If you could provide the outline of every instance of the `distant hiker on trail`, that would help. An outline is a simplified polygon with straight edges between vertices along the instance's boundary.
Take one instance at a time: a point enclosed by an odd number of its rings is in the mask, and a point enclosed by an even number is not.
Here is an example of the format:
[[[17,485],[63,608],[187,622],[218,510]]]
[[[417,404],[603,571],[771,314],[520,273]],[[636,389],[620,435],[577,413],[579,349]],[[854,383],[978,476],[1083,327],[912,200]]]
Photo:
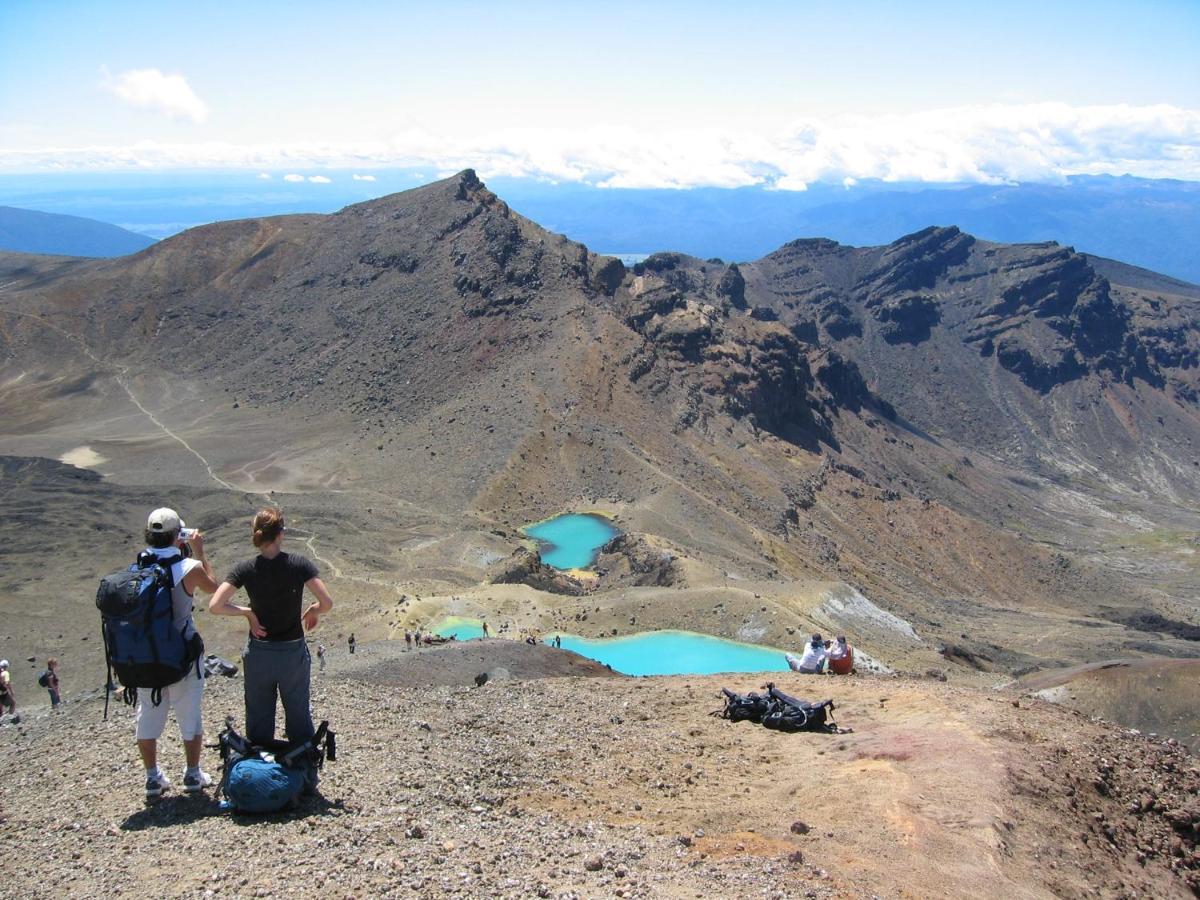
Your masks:
[[[485,620],[482,623],[482,629],[484,637],[490,637],[490,632],[488,624]]]
[[[184,746],[186,761],[183,785],[184,793],[196,793],[212,785],[212,778],[199,768],[203,742],[202,705],[204,677],[198,666],[191,666],[183,678],[161,690],[161,703],[153,704],[153,690],[138,688],[135,728],[138,749],[146,772],[145,792],[147,800],[156,799],[172,785],[158,765],[156,744],[166,725],[168,709],[173,708]],[[217,590],[217,584],[205,552],[204,535],[196,529],[186,529],[176,510],[164,507],[155,510],[149,515],[145,530],[146,552],[163,561],[171,560],[173,625],[187,637],[198,634],[192,615],[195,590],[210,594]]]
[[[417,649],[419,649],[422,641],[422,632],[418,628],[414,634],[414,644]]]
[[[258,557],[236,564],[210,600],[210,611],[219,615],[244,616],[248,620],[250,632],[243,656],[246,737],[254,744],[264,745],[274,739],[277,703],[282,700],[288,741],[304,741],[315,735],[310,704],[311,659],[303,632],[316,629],[321,615],[330,611],[334,605],[315,564],[304,556],[291,554],[281,549],[287,530],[282,512],[274,507],[259,511],[252,520],[252,543],[259,551]],[[238,589],[243,587],[250,598],[250,607],[236,606],[230,602]],[[305,587],[317,600],[302,610]]]
[[[561,635],[556,635],[554,639],[554,646],[560,650],[562,645],[561,639]]]
[[[39,678],[39,683],[48,690],[51,702],[52,710],[58,708],[60,704],[60,684],[57,672],[58,660],[53,657],[47,658],[46,669]]]
[[[0,661],[0,707],[6,710],[11,715],[15,715],[16,708],[15,703],[15,696],[13,690],[8,660],[4,659]]]
[[[834,675],[850,675],[854,668],[853,651],[844,635],[839,635],[828,654],[828,670]]]
[[[351,633],[348,639],[348,646],[350,654],[354,654],[356,646],[356,639],[354,633]]]
[[[326,665],[325,649],[322,643],[318,643],[317,648],[317,654],[319,662],[319,668],[321,672],[325,671]]]
[[[827,655],[823,640],[819,633],[814,633],[809,644],[805,648],[803,655],[799,659],[792,654],[785,654],[789,667],[794,671],[804,674],[820,674],[821,670],[827,659]]]
[[[406,630],[405,635],[406,651],[412,649],[413,638],[413,634],[410,630]]]

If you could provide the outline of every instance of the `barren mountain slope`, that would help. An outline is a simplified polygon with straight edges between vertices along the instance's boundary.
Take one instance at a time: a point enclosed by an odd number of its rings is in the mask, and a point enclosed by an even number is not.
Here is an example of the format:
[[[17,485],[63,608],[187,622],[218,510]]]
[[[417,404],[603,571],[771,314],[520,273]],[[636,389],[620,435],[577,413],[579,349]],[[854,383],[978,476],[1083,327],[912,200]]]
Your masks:
[[[1196,644],[1136,617],[1148,607],[1166,621],[1193,621],[1195,573],[1177,543],[1147,549],[1132,539],[1164,529],[1186,537],[1200,529],[1190,505],[1199,475],[1187,450],[1195,434],[1193,288],[1144,274],[1112,283],[1090,261],[1057,247],[988,245],[948,228],[924,232],[882,249],[800,241],[745,267],[661,253],[630,271],[516,215],[469,171],[426,187],[347,208],[338,214],[229,222],[189,231],[126,260],[81,262],[0,256],[0,454],[76,459],[107,476],[94,486],[98,526],[129,534],[144,511],[122,497],[120,486],[214,490],[227,499],[206,513],[218,557],[244,555],[244,514],[270,496],[285,505],[346,602],[342,614],[376,637],[446,610],[479,614],[500,608],[534,628],[567,622],[586,634],[675,625],[782,646],[810,627],[851,630],[867,652],[897,667],[1005,671],[1147,651],[1194,656]],[[676,559],[667,583],[638,585],[602,576],[587,601],[488,583],[489,565],[521,544],[516,527],[566,509],[605,510],[636,538],[629,552]],[[53,595],[95,589],[56,571]],[[55,527],[71,527],[69,505],[50,513]],[[33,486],[18,479],[10,489],[25,502]]]
[[[903,418],[937,438],[950,439],[1043,475],[1092,479],[1105,488],[1133,494],[1153,492],[1186,500],[1196,498],[1200,419],[1197,407],[1200,288],[1120,264],[1090,259],[1056,244],[1003,245],[980,241],[953,228],[930,228],[879,248],[849,248],[826,241],[797,241],[744,268],[747,302],[777,316],[796,332],[833,347],[857,363],[872,388],[891,402]]]

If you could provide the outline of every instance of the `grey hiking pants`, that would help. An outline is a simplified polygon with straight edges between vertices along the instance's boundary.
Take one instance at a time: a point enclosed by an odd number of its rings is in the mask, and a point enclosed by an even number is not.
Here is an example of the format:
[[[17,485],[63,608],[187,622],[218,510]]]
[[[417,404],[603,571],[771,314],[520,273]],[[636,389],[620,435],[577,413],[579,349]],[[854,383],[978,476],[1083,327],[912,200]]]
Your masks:
[[[245,722],[247,738],[252,742],[262,744],[274,738],[277,696],[283,703],[288,741],[304,740],[315,735],[310,706],[310,682],[311,658],[305,640],[270,642],[249,638],[243,654],[243,665],[246,714]]]

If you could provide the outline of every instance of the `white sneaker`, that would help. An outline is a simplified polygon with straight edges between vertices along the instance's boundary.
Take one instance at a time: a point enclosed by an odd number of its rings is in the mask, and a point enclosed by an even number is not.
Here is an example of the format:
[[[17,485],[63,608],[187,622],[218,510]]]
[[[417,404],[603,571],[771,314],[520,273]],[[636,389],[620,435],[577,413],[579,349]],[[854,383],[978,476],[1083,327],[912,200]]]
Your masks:
[[[156,774],[147,773],[145,792],[147,800],[152,800],[157,799],[172,786],[168,777],[160,771]]]
[[[197,775],[185,774],[183,782],[183,789],[186,794],[197,793],[213,785],[213,779],[207,773],[200,771]]]

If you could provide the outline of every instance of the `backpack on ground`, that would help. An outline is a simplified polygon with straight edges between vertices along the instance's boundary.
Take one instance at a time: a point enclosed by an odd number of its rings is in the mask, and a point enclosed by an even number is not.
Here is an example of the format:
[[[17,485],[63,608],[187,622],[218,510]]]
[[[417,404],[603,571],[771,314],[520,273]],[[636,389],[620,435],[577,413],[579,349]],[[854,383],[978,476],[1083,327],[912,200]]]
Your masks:
[[[261,814],[277,812],[295,804],[301,796],[314,791],[324,760],[336,760],[336,735],[329,729],[327,721],[322,721],[311,739],[294,743],[276,740],[262,746],[254,744],[234,730],[229,720],[220,735],[218,744],[222,761],[222,775],[220,790],[230,808],[240,813]]]
[[[834,704],[831,699],[815,702],[800,700],[780,691],[772,684],[767,684],[768,696],[771,701],[771,709],[763,718],[762,723],[765,728],[787,732],[810,731],[829,733],[836,732],[837,728],[830,715],[834,709]]]
[[[125,702],[132,705],[138,688],[149,689],[152,704],[161,703],[162,689],[181,680],[194,664],[200,676],[199,661],[203,653],[203,642],[197,632],[187,638],[174,623],[172,566],[183,559],[180,554],[166,559],[144,550],[134,563],[126,569],[103,578],[97,591],[96,604],[101,613],[102,629],[109,680],[114,672],[125,689]]]
[[[38,678],[38,685],[43,688],[49,688],[50,682],[50,673],[48,669],[40,674]]]
[[[722,692],[725,697],[725,707],[720,713],[722,717],[735,722],[748,720],[757,724],[762,722],[765,715],[769,712],[770,706],[768,698],[753,692],[747,695],[737,694],[722,687]]]
[[[830,715],[835,708],[832,700],[812,702],[797,699],[778,690],[773,683],[768,683],[765,696],[753,692],[745,696],[722,688],[726,706],[719,712],[712,713],[734,722],[750,721],[772,730],[787,732],[805,731],[827,733],[838,733],[838,727]]]

